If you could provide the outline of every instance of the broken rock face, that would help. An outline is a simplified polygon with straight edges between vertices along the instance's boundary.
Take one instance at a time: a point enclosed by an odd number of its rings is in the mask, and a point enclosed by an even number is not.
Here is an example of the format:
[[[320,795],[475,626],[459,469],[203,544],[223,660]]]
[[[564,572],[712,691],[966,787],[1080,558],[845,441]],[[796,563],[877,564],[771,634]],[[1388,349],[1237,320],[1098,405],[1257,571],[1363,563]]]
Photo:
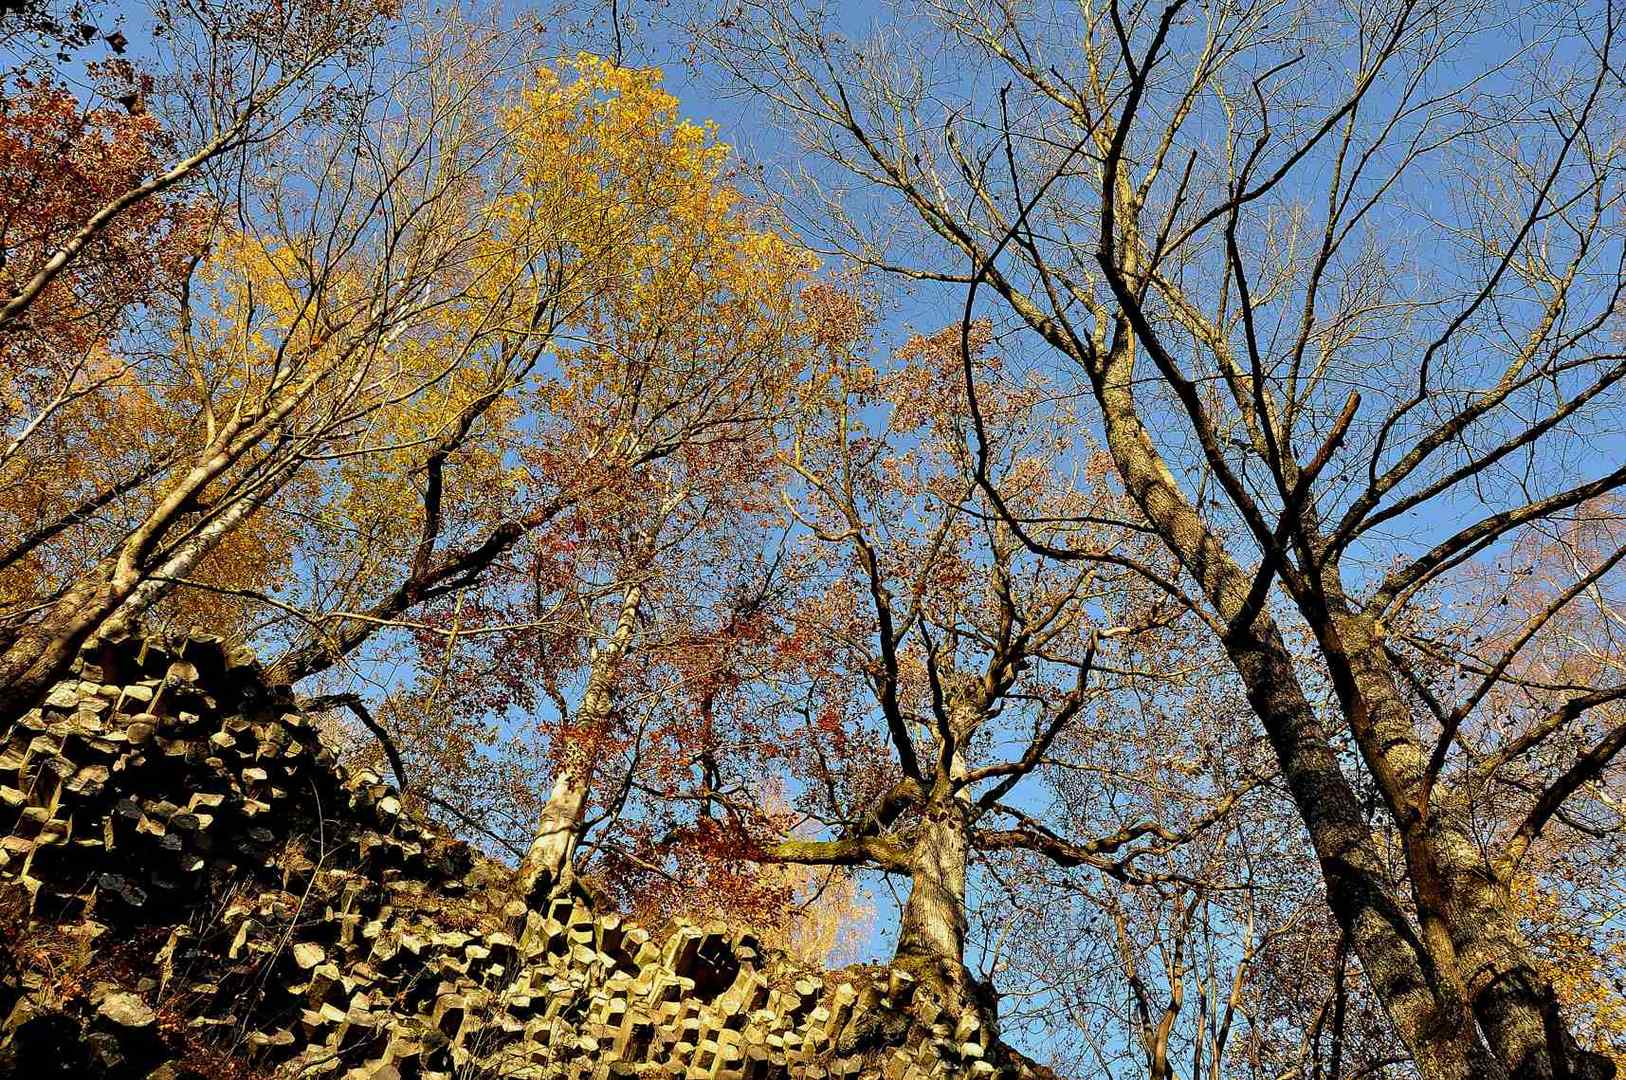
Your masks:
[[[503,887],[503,868],[480,864],[466,845],[404,811],[396,793],[370,774],[349,775],[285,689],[268,686],[252,659],[201,635],[169,643],[140,639],[93,645],[40,706],[0,727],[0,1075],[129,1077],[133,1080],[330,1076],[361,1080],[428,1078],[834,1078],[1035,1077],[1047,1075],[953,1015],[902,970],[844,982],[767,954],[747,930],[679,923],[662,941],[576,892],[531,909]]]

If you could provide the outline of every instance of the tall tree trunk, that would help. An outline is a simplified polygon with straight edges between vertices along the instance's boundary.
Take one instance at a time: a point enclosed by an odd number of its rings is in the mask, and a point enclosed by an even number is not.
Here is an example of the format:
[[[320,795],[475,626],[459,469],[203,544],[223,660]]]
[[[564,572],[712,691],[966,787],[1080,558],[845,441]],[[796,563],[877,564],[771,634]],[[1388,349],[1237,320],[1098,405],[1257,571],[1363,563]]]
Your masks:
[[[1432,839],[1448,887],[1446,912],[1475,1018],[1512,1080],[1611,1080],[1618,1070],[1609,1058],[1582,1048],[1568,1029],[1553,984],[1539,972],[1532,949],[1519,928],[1507,886],[1487,864],[1481,848],[1455,820],[1458,816],[1443,807],[1437,818],[1447,826]]]
[[[1440,784],[1423,807],[1425,760],[1410,708],[1400,690],[1398,675],[1366,618],[1350,612],[1335,587],[1332,610],[1320,628],[1335,670],[1344,668],[1340,695],[1349,723],[1374,771],[1394,786],[1392,811],[1404,839],[1410,877],[1418,884],[1416,900],[1431,953],[1452,993],[1461,997],[1501,1067],[1512,1080],[1608,1080],[1616,1071],[1607,1058],[1583,1050],[1569,1031],[1551,983],[1540,974],[1533,953],[1520,930],[1507,888],[1475,839],[1460,806]]]
[[[566,882],[585,821],[585,812],[594,779],[594,753],[573,748],[561,766],[548,800],[541,813],[537,832],[525,858],[522,887],[526,896],[545,893]]]
[[[988,1029],[998,1031],[992,1002],[985,1000],[964,962],[968,924],[966,898],[970,843],[969,793],[953,787],[967,772],[963,756],[957,749],[938,765],[932,792],[921,809],[920,819],[908,837],[910,890],[902,911],[894,962],[934,989],[945,1005],[958,1014],[971,1008]],[[968,713],[974,706],[956,683],[959,676],[949,673],[944,679],[953,688],[947,693],[950,722],[958,737],[968,737],[981,717]]]
[[[1307,827],[1323,873],[1329,907],[1360,962],[1368,980],[1426,1080],[1495,1078],[1504,1075],[1459,1010],[1454,1018],[1441,1000],[1440,975],[1404,910],[1387,889],[1381,863],[1359,801],[1343,773],[1323,723],[1298,684],[1286,647],[1273,623],[1264,641],[1235,639],[1227,645],[1254,708],[1263,721],[1291,795]]]
[[[315,365],[312,371],[257,403],[258,415],[232,417],[199,452],[192,465],[162,494],[145,517],[96,568],[94,574],[75,583],[36,625],[26,628],[0,655],[0,719],[9,719],[27,710],[66,672],[79,648],[146,585],[144,597],[136,599],[136,616],[171,586],[153,581],[152,558],[168,534],[197,504],[204,492],[217,483],[254,448],[265,444],[338,368],[342,358]],[[251,476],[239,478],[236,489],[220,492],[219,500],[232,499],[219,518],[168,556],[183,572],[216,545],[245,515],[275,494],[297,470],[303,458],[284,449]],[[352,383],[367,369],[359,367]]]
[[[586,746],[579,742],[566,747],[554,786],[541,814],[536,835],[522,863],[520,878],[522,893],[529,898],[544,895],[568,880],[573,868],[574,851],[581,838],[599,751],[596,743],[608,732],[621,666],[637,626],[642,586],[636,581],[626,587],[617,623],[609,638],[593,650],[588,681],[574,727],[585,733]]]
[[[912,839],[911,888],[902,912],[896,955],[900,960],[925,962],[959,980],[964,968],[963,961],[968,922],[966,912],[966,887],[969,852],[965,802],[959,798],[947,798],[927,805]]]
[[[1442,1006],[1438,976],[1406,913],[1387,888],[1381,859],[1359,801],[1342,770],[1327,729],[1306,696],[1278,625],[1267,614],[1247,611],[1253,581],[1182,492],[1141,421],[1133,393],[1133,345],[1124,337],[1090,374],[1104,420],[1109,451],[1131,497],[1200,588],[1217,616],[1233,626],[1223,643],[1268,736],[1322,868],[1330,908],[1424,1080],[1477,1080],[1505,1075],[1474,1029]]]

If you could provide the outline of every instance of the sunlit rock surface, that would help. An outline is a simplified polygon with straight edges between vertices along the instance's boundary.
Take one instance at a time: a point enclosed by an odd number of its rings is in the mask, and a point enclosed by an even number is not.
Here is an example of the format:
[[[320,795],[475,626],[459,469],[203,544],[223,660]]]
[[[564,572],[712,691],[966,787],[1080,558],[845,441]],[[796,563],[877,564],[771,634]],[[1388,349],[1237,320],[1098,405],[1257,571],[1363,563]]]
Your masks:
[[[507,871],[404,811],[396,792],[370,774],[349,775],[286,690],[267,686],[256,663],[203,636],[163,644],[140,639],[91,647],[40,708],[0,727],[0,1075],[175,1079],[325,1076],[372,1080],[404,1078],[888,1078],[1049,1076],[1007,1051],[971,1018],[958,1021],[905,973],[874,968],[825,974],[766,952],[747,929],[677,924],[660,938],[576,894],[530,908],[507,889]]]

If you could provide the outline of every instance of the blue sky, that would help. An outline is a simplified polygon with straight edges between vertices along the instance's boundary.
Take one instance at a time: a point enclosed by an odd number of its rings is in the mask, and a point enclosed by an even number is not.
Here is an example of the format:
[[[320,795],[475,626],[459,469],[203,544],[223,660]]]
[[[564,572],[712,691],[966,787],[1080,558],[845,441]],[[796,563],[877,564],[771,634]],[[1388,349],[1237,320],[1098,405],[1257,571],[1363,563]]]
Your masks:
[[[687,116],[717,121],[724,140],[734,144],[745,158],[766,168],[769,176],[798,163],[798,152],[792,141],[770,124],[757,102],[729,92],[711,72],[690,68],[682,42],[657,29],[624,37],[628,60],[657,64],[665,70],[668,87],[680,98]],[[1370,544],[1364,554],[1374,565],[1382,565],[1394,550],[1412,550],[1484,513],[1484,505],[1470,489],[1458,496],[1398,522]],[[899,292],[887,309],[881,335],[895,343],[914,330],[932,330],[958,315],[957,293]],[[1626,456],[1626,432],[1606,424],[1573,445],[1568,467],[1580,477],[1602,471]],[[877,905],[877,919],[867,939],[866,956],[883,957],[890,951],[897,913],[893,890],[884,882],[872,879],[870,891]],[[1448,184],[1426,176],[1409,194],[1415,207],[1449,215],[1456,194]],[[883,7],[852,0],[839,7],[844,24],[859,35],[885,17]],[[1417,271],[1423,274],[1450,274],[1449,253],[1443,248],[1427,254]],[[132,55],[139,58],[149,46],[133,7],[127,21]],[[608,53],[611,45],[602,23],[578,45]],[[1469,64],[1485,60],[1496,39],[1489,35],[1462,59]],[[631,18],[640,19],[639,0],[622,0]],[[527,8],[510,4],[504,12],[515,16]],[[1508,93],[1517,88],[1503,86],[1497,90]]]

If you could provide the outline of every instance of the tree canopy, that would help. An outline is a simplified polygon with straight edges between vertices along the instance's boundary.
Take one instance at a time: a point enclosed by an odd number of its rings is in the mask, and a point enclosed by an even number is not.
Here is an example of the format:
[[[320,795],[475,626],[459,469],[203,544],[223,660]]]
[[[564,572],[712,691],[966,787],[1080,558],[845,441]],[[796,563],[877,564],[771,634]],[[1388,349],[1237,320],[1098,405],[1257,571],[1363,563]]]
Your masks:
[[[787,950],[883,954],[1025,1050],[1073,1076],[1607,1079],[1626,1065],[1626,571],[1625,44],[1613,0],[1526,3],[908,0],[880,8],[805,0],[574,4],[520,14],[340,0],[275,5],[30,3],[0,10],[0,722],[37,705],[88,642],[200,628],[250,649],[409,801],[511,867],[527,903],[572,886],[603,891],[651,921],[682,913],[749,920]]]

